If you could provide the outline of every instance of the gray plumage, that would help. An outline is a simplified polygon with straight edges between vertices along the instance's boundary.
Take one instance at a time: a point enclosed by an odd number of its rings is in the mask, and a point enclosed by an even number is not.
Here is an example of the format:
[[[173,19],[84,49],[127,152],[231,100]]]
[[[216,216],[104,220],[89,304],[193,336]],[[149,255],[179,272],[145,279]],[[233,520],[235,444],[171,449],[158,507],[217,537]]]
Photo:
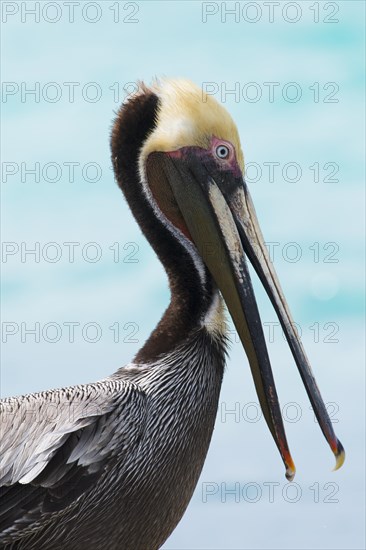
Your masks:
[[[116,178],[136,219],[167,271],[171,290],[171,302],[158,325],[132,363],[99,382],[6,399],[1,402],[0,525],[0,548],[31,550],[155,550],[161,546],[180,520],[192,495],[202,468],[213,430],[224,366],[225,344],[224,327],[209,327],[210,315],[222,310],[222,302],[213,280],[194,246],[162,218],[154,201],[146,198],[143,176],[137,171],[141,148],[155,127],[159,98],[150,90],[143,88],[143,94],[137,94],[121,108],[115,121],[111,139],[112,157]]]
[[[137,221],[165,268],[171,289],[171,301],[161,320],[131,364],[99,382],[3,400],[1,405],[2,455],[0,467],[1,504],[0,519],[0,544],[2,548],[32,550],[158,550],[171,533],[184,513],[200,475],[213,430],[224,368],[226,328],[221,291],[247,354],[262,411],[285,465],[287,479],[294,479],[295,468],[288,445],[268,352],[246,260],[247,255],[271,299],[285,333],[320,426],[336,458],[336,469],[344,463],[345,452],[335,433],[298,335],[293,329],[293,321],[266,249],[249,193],[243,177],[244,164],[237,130],[231,118],[215,101],[189,82],[179,80],[142,88],[122,106],[114,122],[111,138],[112,159],[115,176]]]
[[[130,364],[100,382],[6,399],[1,402],[2,432],[1,484],[3,488],[1,515],[2,531],[0,537],[1,547],[32,550],[59,549],[99,549],[154,550],[162,545],[184,513],[199,477],[209,445],[216,415],[224,364],[224,341],[215,338],[203,327],[196,330],[175,350],[151,364],[139,365]]]

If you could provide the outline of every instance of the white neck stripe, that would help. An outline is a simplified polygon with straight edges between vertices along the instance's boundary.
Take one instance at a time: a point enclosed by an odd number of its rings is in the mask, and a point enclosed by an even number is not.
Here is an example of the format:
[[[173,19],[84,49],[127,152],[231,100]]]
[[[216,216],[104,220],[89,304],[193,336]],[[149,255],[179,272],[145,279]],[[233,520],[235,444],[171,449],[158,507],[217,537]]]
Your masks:
[[[192,259],[200,279],[203,288],[205,288],[207,282],[204,263],[199,255],[197,250],[193,244],[164,214],[158,206],[153,196],[150,188],[148,184],[146,170],[145,171],[146,161],[144,148],[142,148],[139,159],[139,174],[140,180],[144,194],[152,208],[156,216],[170,232],[180,243],[190,255]]]

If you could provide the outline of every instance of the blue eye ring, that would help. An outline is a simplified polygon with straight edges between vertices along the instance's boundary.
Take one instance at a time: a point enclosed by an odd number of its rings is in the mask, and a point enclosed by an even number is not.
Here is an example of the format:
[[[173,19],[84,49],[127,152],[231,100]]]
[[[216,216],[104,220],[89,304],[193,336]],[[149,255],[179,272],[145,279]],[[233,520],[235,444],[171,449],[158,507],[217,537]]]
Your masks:
[[[218,159],[223,160],[225,160],[229,158],[230,154],[230,150],[228,146],[224,144],[220,144],[216,147],[215,152],[215,153]]]

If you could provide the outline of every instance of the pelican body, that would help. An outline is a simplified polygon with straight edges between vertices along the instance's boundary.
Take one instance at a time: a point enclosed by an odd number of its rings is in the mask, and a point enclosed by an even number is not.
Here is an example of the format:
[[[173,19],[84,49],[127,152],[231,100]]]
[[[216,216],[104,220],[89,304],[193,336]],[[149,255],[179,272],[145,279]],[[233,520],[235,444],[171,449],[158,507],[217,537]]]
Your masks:
[[[1,484],[0,545],[4,549],[52,550],[69,548],[73,550],[155,550],[160,548],[181,519],[193,493],[205,460],[214,426],[224,369],[227,343],[224,303],[227,307],[246,351],[263,413],[285,465],[287,479],[293,479],[295,469],[288,447],[262,328],[246,262],[248,257],[265,287],[278,315],[321,428],[340,466],[344,459],[344,451],[334,432],[301,343],[294,329],[290,313],[266,250],[243,174],[244,162],[236,126],[224,108],[188,80],[167,80],[148,87],[143,85],[121,108],[114,123],[111,140],[112,158],[116,178],[136,219],[166,270],[171,290],[171,302],[158,325],[132,362],[101,381],[5,399],[1,402]]]

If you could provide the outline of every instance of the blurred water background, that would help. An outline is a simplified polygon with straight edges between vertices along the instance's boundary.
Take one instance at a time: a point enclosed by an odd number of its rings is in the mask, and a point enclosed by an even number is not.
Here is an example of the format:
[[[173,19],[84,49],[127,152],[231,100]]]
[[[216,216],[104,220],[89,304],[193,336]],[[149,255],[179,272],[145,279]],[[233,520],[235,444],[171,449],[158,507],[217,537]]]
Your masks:
[[[363,62],[365,4],[361,1],[314,2],[150,2],[2,2],[3,139],[2,144],[2,323],[1,392],[5,396],[100,379],[130,361],[156,324],[169,300],[166,275],[131,215],[113,178],[109,157],[109,135],[115,111],[138,78],[149,82],[155,75],[188,77],[224,103],[238,124],[247,165],[247,179],[268,246],[338,434],[347,451],[347,461],[341,471],[332,473],[333,459],[312,416],[309,403],[273,311],[259,283],[254,280],[292,452],[298,471],[295,484],[287,485],[280,458],[259,411],[247,360],[231,325],[232,343],[213,440],[201,478],[184,518],[164,546],[165,550],[269,549],[364,549],[364,255],[364,89]]]

